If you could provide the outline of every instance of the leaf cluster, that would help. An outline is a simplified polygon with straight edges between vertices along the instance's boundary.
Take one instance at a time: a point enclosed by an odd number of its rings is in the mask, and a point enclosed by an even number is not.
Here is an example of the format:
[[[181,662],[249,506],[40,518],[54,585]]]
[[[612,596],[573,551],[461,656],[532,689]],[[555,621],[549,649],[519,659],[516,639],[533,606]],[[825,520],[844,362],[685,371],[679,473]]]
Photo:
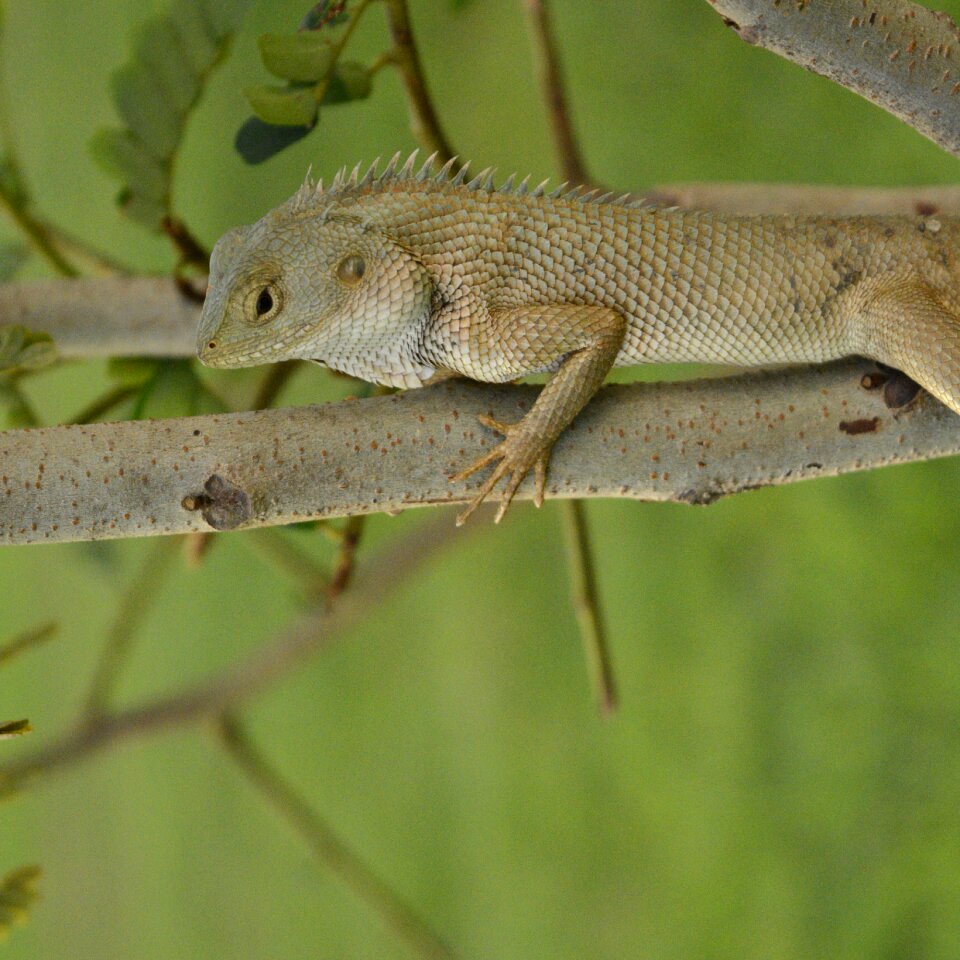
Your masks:
[[[197,103],[209,74],[223,58],[251,0],[174,0],[168,12],[147,22],[140,31],[130,60],[112,75],[112,98],[125,126],[99,130],[90,143],[93,155],[106,171],[123,182],[118,201],[122,209],[135,220],[152,229],[159,230],[170,215],[172,177],[176,153],[182,139],[191,110]]]
[[[304,136],[316,126],[321,106],[341,104],[366,98],[371,94],[374,69],[356,61],[342,59],[341,55],[353,30],[366,8],[366,2],[358,3],[352,13],[347,13],[347,2],[327,0],[311,9],[296,32],[289,34],[264,34],[258,41],[263,66],[275,77],[286,82],[282,85],[271,84],[250,86],[244,91],[255,115],[242,126],[235,141],[238,152],[248,163],[259,163]]]

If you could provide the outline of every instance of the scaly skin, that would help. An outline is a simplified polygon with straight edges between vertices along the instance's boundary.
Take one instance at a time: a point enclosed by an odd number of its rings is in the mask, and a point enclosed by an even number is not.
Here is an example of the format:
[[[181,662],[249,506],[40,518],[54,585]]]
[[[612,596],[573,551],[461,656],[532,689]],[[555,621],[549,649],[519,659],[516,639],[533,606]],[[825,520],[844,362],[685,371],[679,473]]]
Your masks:
[[[535,471],[537,505],[542,501],[549,453],[556,440],[600,386],[611,367],[650,362],[707,362],[742,366],[822,361],[859,353],[900,369],[960,413],[960,220],[945,218],[861,217],[737,217],[636,207],[627,203],[508,185],[495,190],[488,170],[466,184],[463,169],[451,179],[449,163],[435,176],[430,160],[416,173],[412,156],[401,169],[396,156],[382,175],[341,172],[327,190],[308,181],[292,199],[251,226],[231,230],[216,246],[198,340],[199,357],[212,366],[237,367],[296,358],[310,359],[373,382],[410,388],[452,373],[493,383],[547,370],[555,373],[528,414],[517,424],[484,423],[506,436],[496,449],[451,479],[460,479],[492,463],[494,467],[459,523],[505,478],[498,521],[526,473]]]

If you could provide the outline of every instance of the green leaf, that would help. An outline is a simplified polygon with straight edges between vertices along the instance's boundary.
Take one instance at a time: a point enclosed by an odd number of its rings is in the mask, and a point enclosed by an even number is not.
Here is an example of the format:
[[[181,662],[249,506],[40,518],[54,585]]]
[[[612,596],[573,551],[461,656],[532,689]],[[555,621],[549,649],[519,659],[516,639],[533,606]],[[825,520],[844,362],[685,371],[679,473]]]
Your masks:
[[[330,78],[322,100],[323,104],[336,104],[355,100],[366,99],[372,90],[372,76],[369,70],[363,64],[353,61],[340,61],[336,66]]]
[[[91,139],[89,147],[94,158],[106,172],[126,183],[137,183],[139,195],[162,202],[166,196],[168,188],[167,176],[168,172],[163,163],[152,156],[146,146],[127,129],[100,128]]]
[[[211,32],[219,36],[226,36],[234,33],[239,29],[251,0],[181,0],[181,4],[193,2],[198,5]]]
[[[57,359],[56,350],[51,337],[47,333],[32,331],[20,325],[0,325],[0,373],[5,373],[36,370],[49,365]]]
[[[32,864],[7,873],[0,882],[0,939],[4,939],[14,924],[21,924],[26,921],[29,909],[39,896],[37,888],[42,869]]]
[[[316,122],[318,106],[313,87],[294,87],[257,86],[247,88],[244,92],[257,116],[266,123],[282,126],[310,126]]]
[[[147,21],[138,34],[131,59],[113,74],[111,86],[115,106],[125,125],[122,129],[99,130],[90,145],[94,156],[104,169],[123,183],[117,202],[128,216],[158,231],[170,212],[171,180],[174,157],[181,143],[189,114],[199,99],[211,70],[222,60],[251,0],[174,0],[168,13]]]
[[[300,32],[290,35],[265,34],[260,37],[258,43],[264,66],[274,75],[285,80],[306,83],[316,83],[329,72],[333,63],[334,52],[329,39],[314,32]]]
[[[32,727],[28,719],[21,720],[5,722],[0,723],[0,739],[10,739],[32,732]]]

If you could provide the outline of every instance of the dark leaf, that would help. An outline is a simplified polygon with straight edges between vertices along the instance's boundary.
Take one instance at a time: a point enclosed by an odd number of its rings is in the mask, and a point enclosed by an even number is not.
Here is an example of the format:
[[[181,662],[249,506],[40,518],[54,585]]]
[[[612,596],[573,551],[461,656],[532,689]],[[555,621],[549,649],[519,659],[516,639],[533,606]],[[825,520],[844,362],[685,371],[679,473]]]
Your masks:
[[[0,739],[10,739],[21,736],[32,731],[32,727],[28,719],[22,719],[17,721],[0,722]]]
[[[251,117],[239,128],[234,141],[235,149],[247,164],[256,165],[264,162],[288,147],[304,138],[312,130],[314,126],[282,126],[266,123],[257,117]]]

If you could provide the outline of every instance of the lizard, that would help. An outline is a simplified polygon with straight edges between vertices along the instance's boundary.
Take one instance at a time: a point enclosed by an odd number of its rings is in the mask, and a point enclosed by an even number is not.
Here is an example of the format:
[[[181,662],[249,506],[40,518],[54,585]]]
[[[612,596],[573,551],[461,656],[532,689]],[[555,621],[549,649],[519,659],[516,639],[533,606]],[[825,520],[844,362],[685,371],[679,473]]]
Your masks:
[[[403,164],[398,153],[385,166],[342,168],[328,187],[308,176],[294,196],[252,225],[233,228],[217,242],[211,258],[209,283],[198,332],[198,357],[212,367],[240,367],[300,357],[375,383],[412,389],[452,374],[495,384],[542,372],[552,374],[529,411],[515,424],[480,416],[480,422],[504,438],[484,455],[449,478],[456,481],[493,467],[456,523],[461,524],[503,480],[497,522],[502,518],[522,479],[533,471],[535,505],[543,504],[550,449],[615,367],[645,363],[705,362],[740,366],[819,362],[860,354],[902,371],[957,413],[960,408],[960,219],[928,216],[734,216],[654,207],[564,184],[554,190],[511,177],[497,188],[492,167],[468,179],[468,164],[418,162],[416,151]]]

